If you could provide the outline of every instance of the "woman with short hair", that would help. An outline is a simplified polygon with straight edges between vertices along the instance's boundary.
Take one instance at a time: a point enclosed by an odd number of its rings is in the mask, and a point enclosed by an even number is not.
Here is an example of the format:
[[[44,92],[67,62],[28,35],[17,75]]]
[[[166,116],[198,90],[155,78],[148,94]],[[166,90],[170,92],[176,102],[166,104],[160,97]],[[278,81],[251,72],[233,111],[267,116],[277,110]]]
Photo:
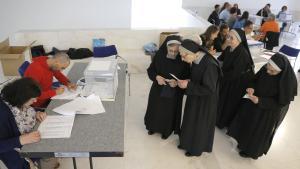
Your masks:
[[[39,142],[41,138],[39,131],[32,131],[32,130],[38,120],[40,122],[46,118],[46,114],[43,112],[36,112],[30,105],[34,103],[41,93],[41,90],[39,86],[33,79],[29,78],[22,78],[12,82],[8,84],[3,88],[1,92],[0,105],[0,160],[10,169],[29,169],[29,163],[23,158],[19,156],[18,150],[24,145]]]

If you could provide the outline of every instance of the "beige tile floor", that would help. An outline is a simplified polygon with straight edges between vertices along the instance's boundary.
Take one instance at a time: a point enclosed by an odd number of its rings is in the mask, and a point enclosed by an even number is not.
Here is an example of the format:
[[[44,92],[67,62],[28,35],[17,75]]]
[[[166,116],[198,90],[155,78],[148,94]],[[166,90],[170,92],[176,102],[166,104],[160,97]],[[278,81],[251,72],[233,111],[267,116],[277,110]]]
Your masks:
[[[184,152],[177,149],[178,137],[173,135],[169,139],[165,140],[160,139],[160,135],[148,136],[143,123],[143,119],[146,109],[148,94],[151,83],[148,79],[145,70],[131,75],[131,96],[127,99],[128,107],[126,114],[125,139],[125,156],[121,158],[94,158],[94,168],[97,169],[181,169],[300,169],[300,134],[299,130],[300,126],[300,102],[299,95],[291,105],[288,114],[277,132],[270,150],[268,154],[256,160],[241,158],[238,154],[229,138],[224,133],[224,131],[216,130],[214,144],[213,152],[209,154],[205,153],[200,157],[196,157],[188,158],[184,156]],[[300,47],[299,38],[287,37],[282,38],[281,43],[289,44]],[[79,169],[85,169],[89,167],[88,159],[80,158],[76,161]],[[67,169],[72,168],[72,163],[71,159],[62,159],[60,169]]]

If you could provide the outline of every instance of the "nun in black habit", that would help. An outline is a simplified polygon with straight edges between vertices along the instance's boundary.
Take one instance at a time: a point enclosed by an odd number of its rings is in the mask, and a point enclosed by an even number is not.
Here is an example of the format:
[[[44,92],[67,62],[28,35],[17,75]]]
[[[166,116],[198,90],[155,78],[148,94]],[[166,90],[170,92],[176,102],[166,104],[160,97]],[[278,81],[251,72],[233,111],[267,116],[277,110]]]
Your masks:
[[[222,69],[224,75],[222,78],[220,88],[220,97],[218,107],[217,121],[216,124],[218,128],[223,129],[224,127],[228,127],[235,116],[240,99],[242,98],[247,85],[251,80],[254,76],[254,65],[248,46],[246,37],[244,31],[240,29],[232,29],[228,35],[229,41],[229,45],[221,55],[218,59],[223,62]]]
[[[284,56],[278,53],[273,55],[267,64],[263,67],[260,70],[255,76],[253,84],[246,90],[247,94],[245,98],[243,98],[238,110],[237,116],[236,116],[228,130],[228,135],[236,139],[238,143],[238,147],[240,150],[240,155],[243,157],[249,157],[255,159],[267,153],[271,145],[274,134],[287,113],[290,102],[294,100],[294,98],[297,94],[297,81],[293,70],[288,59]]]
[[[148,104],[144,120],[145,125],[149,135],[156,133],[162,134],[162,139],[166,139],[170,136],[173,131],[176,135],[180,132],[180,128],[182,107],[182,100],[184,92],[185,91],[177,87],[177,82],[171,77],[170,73],[181,79],[187,79],[189,75],[190,68],[188,64],[182,61],[179,52],[179,47],[181,43],[181,37],[173,35],[166,38],[166,39],[154,57],[152,62],[147,70],[149,78],[153,81],[150,91],[148,100]]]
[[[186,156],[200,156],[204,152],[210,152],[212,151],[214,136],[218,97],[219,91],[219,81],[221,74],[221,69],[218,62],[207,50],[207,49],[197,44],[191,40],[184,40],[180,49],[180,55],[184,61],[191,64],[191,80],[179,80],[178,83],[179,87],[186,90],[187,99],[185,105],[184,113],[180,136],[180,143],[177,148],[186,150]]]

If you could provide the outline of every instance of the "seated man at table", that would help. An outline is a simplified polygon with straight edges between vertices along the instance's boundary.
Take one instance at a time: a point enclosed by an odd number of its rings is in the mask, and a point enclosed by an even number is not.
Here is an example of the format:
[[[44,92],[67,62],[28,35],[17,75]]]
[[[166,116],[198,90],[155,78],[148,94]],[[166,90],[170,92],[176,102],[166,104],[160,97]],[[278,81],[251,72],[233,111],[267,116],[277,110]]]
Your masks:
[[[58,53],[51,57],[41,56],[33,59],[33,63],[31,63],[25,72],[25,77],[30,77],[37,81],[41,87],[42,91],[41,95],[33,105],[35,107],[42,107],[40,108],[46,107],[50,100],[50,98],[56,95],[62,94],[64,92],[64,88],[63,87],[59,87],[55,89],[52,88],[53,78],[54,77],[61,83],[67,87],[69,89],[76,89],[76,85],[70,82],[66,76],[61,73],[61,70],[63,70],[69,66],[70,62],[69,56],[67,54],[63,53]]]
[[[261,37],[261,35],[254,35],[253,28],[254,25],[252,21],[248,20],[247,20],[244,25],[243,29],[245,32],[245,33],[247,40],[259,40]]]
[[[274,14],[270,13],[272,14],[269,14],[267,21],[261,26],[260,31],[262,35],[261,40],[263,40],[267,32],[280,32],[279,24],[275,21],[275,17],[276,18]]]

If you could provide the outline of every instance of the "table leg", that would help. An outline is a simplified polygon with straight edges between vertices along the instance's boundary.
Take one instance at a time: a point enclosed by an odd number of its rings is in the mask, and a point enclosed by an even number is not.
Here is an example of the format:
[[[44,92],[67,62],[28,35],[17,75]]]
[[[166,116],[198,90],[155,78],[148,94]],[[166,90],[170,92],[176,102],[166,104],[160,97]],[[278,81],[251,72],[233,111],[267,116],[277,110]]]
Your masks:
[[[73,164],[74,169],[77,169],[76,160],[76,159],[77,158],[73,157],[72,156]]]
[[[90,167],[90,169],[93,169],[93,164],[92,157],[89,157]]]
[[[130,78],[131,80],[130,73],[128,73],[128,77],[129,85],[129,97],[131,94],[131,90],[130,81],[131,81]]]

